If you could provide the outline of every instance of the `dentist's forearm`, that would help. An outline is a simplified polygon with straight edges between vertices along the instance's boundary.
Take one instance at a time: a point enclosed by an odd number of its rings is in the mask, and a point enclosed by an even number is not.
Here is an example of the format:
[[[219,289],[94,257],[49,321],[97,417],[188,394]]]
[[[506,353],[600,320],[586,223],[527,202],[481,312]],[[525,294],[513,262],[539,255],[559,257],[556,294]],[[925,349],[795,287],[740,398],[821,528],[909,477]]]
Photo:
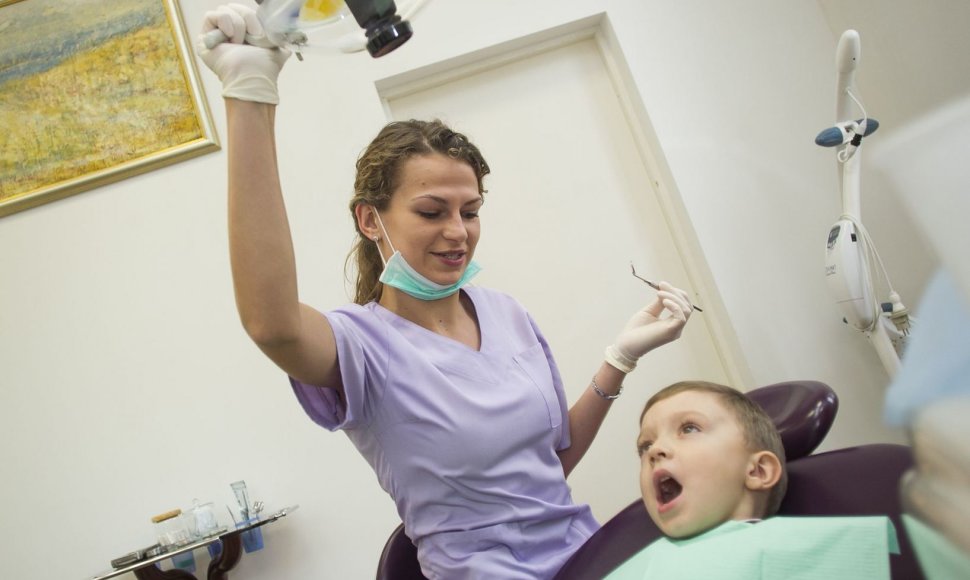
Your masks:
[[[559,452],[564,472],[567,477],[576,466],[588,450],[596,436],[614,400],[608,399],[602,395],[612,396],[618,393],[626,374],[604,362],[580,397],[569,410],[570,432],[571,446]],[[597,393],[593,386],[593,382],[602,393]]]

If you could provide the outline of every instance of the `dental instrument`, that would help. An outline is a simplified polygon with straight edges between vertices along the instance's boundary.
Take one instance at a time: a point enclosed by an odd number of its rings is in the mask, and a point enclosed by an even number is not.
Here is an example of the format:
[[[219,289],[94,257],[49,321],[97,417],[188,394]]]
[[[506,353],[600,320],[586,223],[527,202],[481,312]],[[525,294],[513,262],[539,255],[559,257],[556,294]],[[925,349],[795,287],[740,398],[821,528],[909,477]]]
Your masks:
[[[654,289],[659,291],[660,289],[659,285],[638,275],[635,271],[634,265],[630,262],[631,269],[633,276],[644,282],[649,286]],[[694,304],[691,304],[692,309],[698,312],[703,312],[703,309],[698,306]]]

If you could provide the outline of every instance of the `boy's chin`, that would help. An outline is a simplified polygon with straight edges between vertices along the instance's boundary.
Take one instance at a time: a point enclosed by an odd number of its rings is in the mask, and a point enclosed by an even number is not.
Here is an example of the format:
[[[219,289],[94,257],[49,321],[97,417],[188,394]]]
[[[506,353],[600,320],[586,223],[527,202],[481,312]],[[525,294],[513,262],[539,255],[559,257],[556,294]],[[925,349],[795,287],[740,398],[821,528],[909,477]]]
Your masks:
[[[691,537],[697,535],[697,531],[690,529],[685,529],[687,530],[677,528],[667,529],[661,526],[661,531],[668,537],[672,539],[686,539]]]
[[[668,537],[672,539],[687,539],[701,534],[717,526],[704,525],[697,523],[675,522],[664,522],[657,524],[661,531]]]
[[[680,513],[679,517],[668,513],[666,517],[658,513],[657,505],[651,506],[647,505],[647,510],[653,522],[666,537],[673,539],[686,539],[700,534],[716,527],[708,522],[684,521],[684,516],[687,514]]]

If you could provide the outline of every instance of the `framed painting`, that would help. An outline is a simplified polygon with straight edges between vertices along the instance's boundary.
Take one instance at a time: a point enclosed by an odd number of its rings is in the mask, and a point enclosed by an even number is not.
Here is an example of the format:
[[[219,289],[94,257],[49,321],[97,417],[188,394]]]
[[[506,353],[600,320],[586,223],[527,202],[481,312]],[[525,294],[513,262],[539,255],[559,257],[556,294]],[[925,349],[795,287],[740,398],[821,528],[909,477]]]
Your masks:
[[[17,212],[215,150],[220,149],[177,0],[0,0],[0,217]]]

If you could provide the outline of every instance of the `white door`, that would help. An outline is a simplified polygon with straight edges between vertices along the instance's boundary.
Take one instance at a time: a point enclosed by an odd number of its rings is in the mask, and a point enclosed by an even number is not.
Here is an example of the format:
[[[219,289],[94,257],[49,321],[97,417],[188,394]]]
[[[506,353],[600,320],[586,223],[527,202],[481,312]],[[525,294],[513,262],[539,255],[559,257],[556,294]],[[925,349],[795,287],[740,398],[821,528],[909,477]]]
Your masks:
[[[543,50],[496,56],[496,65],[477,64],[465,74],[461,67],[423,79],[416,73],[410,88],[383,89],[386,108],[393,119],[438,117],[479,145],[493,172],[486,179],[486,202],[481,212],[482,234],[476,257],[484,268],[474,283],[509,292],[529,309],[548,339],[559,364],[570,401],[578,397],[603,359],[603,351],[630,316],[655,296],[653,290],[631,275],[631,261],[640,275],[655,280],[667,280],[690,291],[689,280],[657,196],[654,176],[650,176],[606,65],[600,43],[589,34]],[[625,389],[589,453],[570,479],[576,501],[589,502],[602,522],[639,497],[638,464],[635,448],[639,413],[650,394],[672,382],[689,378],[726,382],[727,373],[702,313],[695,313],[681,340],[648,355],[626,380]]]

